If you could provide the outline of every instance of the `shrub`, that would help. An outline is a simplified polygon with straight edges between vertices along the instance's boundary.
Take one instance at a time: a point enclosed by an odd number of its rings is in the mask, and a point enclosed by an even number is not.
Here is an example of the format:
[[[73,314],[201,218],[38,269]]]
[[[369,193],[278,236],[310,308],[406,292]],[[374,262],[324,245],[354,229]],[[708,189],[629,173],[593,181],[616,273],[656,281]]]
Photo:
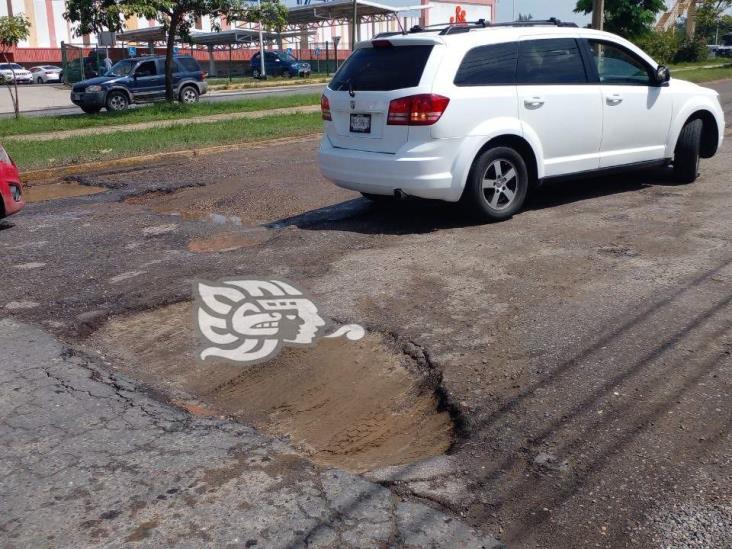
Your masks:
[[[665,65],[671,63],[675,58],[681,45],[679,34],[671,30],[661,32],[653,31],[646,33],[634,40],[637,45],[645,51],[659,63]]]
[[[676,63],[690,62],[703,61],[709,57],[709,52],[705,40],[701,39],[694,39],[690,40],[686,39],[680,45],[673,60]]]

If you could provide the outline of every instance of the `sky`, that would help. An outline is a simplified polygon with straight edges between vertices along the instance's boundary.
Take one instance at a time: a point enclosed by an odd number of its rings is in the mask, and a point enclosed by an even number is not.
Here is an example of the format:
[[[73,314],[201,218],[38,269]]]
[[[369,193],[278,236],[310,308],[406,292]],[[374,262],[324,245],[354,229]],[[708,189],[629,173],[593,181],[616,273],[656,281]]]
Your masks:
[[[506,22],[512,20],[512,7],[515,3],[515,18],[520,13],[533,15],[534,19],[547,19],[551,17],[556,17],[563,21],[574,22],[582,26],[588,24],[591,20],[591,16],[586,16],[582,14],[577,14],[572,11],[576,5],[576,0],[498,0],[497,13],[499,22]],[[666,4],[670,7],[674,4],[674,0],[666,0]]]
[[[580,14],[572,12],[576,5],[576,0],[498,0],[496,10],[499,22],[512,21],[512,10],[515,9],[515,17],[518,18],[519,13],[532,15],[534,19],[547,19],[551,17],[556,17],[563,21],[574,22],[583,26],[590,22],[591,17]]]

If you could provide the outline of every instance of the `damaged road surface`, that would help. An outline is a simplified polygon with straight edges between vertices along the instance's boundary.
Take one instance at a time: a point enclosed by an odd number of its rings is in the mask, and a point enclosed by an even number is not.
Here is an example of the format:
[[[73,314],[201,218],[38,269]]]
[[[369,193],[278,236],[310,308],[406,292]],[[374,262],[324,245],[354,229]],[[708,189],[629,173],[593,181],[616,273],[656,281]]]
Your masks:
[[[315,137],[253,149],[76,176],[72,182],[38,182],[35,202],[0,227],[0,314],[3,478],[0,496],[1,546],[159,545],[257,547],[492,547],[499,541],[511,547],[728,547],[732,545],[732,464],[730,386],[732,370],[732,145],[703,163],[701,180],[691,186],[675,186],[665,171],[550,185],[538,190],[529,209],[503,224],[475,225],[454,206],[410,201],[377,206],[322,179],[315,164]],[[194,280],[285,278],[305,291],[332,325],[356,323],[368,328],[361,342],[321,341],[309,349],[286,349],[271,361],[251,366],[197,360],[192,311]]]
[[[140,387],[83,356],[78,355],[41,330],[10,320],[1,320],[0,343],[4,356],[0,377],[2,425],[0,456],[3,466],[0,530],[3,547],[84,547],[92,545],[118,546],[134,542],[149,546],[281,547],[422,546],[433,544],[494,547],[498,544],[452,518],[423,504],[403,500],[384,487],[338,469],[321,469],[294,453],[285,443],[258,434],[254,429],[222,419],[193,417],[146,395]]]

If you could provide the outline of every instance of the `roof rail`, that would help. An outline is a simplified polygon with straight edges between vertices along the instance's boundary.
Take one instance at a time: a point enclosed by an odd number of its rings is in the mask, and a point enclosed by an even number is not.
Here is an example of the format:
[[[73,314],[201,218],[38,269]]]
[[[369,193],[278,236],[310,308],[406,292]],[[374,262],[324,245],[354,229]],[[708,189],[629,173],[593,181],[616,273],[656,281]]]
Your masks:
[[[522,27],[545,26],[568,27],[578,28],[578,24],[563,22],[557,18],[551,18],[546,20],[517,21],[504,23],[490,23],[484,19],[480,19],[476,21],[430,25],[426,26],[415,25],[407,31],[396,31],[379,33],[373,38],[385,38],[398,35],[410,34],[426,32],[437,32],[441,35],[457,34],[462,33],[469,32],[474,29],[478,29],[500,27]]]
[[[575,23],[562,21],[553,17],[546,20],[538,20],[518,21],[503,23],[492,24],[493,27],[520,27],[543,26],[548,26],[567,27],[576,28],[579,26]]]

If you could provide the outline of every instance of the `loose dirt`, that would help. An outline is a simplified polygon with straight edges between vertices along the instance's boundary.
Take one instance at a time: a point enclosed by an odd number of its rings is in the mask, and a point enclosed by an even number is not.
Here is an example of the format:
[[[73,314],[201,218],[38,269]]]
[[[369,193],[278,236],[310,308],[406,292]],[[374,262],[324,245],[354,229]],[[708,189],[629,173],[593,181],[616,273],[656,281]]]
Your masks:
[[[185,188],[171,193],[151,193],[128,199],[128,203],[142,205],[160,214],[177,214],[186,219],[200,219],[217,223],[252,225],[265,223],[297,215],[359,197],[360,194],[341,189],[323,179],[313,164],[300,166],[295,178],[280,185],[272,185],[273,169],[280,169],[270,162],[261,162],[252,172],[232,177],[223,178],[210,186]],[[304,148],[313,144],[300,144]]]
[[[189,251],[198,253],[217,252],[226,252],[257,245],[266,241],[270,236],[267,232],[263,231],[249,233],[229,232],[222,232],[204,237],[198,237],[193,239],[188,243],[187,248]]]
[[[24,192],[24,196],[26,203],[32,203],[58,199],[90,195],[102,192],[108,189],[98,187],[81,185],[76,183],[56,183],[44,185],[36,185],[25,187]]]
[[[86,342],[110,357],[118,358],[129,374],[162,391],[197,415],[228,415],[277,436],[287,436],[297,448],[317,462],[358,472],[416,461],[444,453],[450,446],[453,436],[452,422],[447,412],[439,410],[434,391],[418,372],[416,364],[393,343],[375,334],[369,334],[361,341],[321,339],[313,348],[285,348],[280,355],[271,361],[253,366],[211,361],[203,363],[195,359],[196,342],[193,332],[191,303],[181,303],[146,312],[111,319]]]

